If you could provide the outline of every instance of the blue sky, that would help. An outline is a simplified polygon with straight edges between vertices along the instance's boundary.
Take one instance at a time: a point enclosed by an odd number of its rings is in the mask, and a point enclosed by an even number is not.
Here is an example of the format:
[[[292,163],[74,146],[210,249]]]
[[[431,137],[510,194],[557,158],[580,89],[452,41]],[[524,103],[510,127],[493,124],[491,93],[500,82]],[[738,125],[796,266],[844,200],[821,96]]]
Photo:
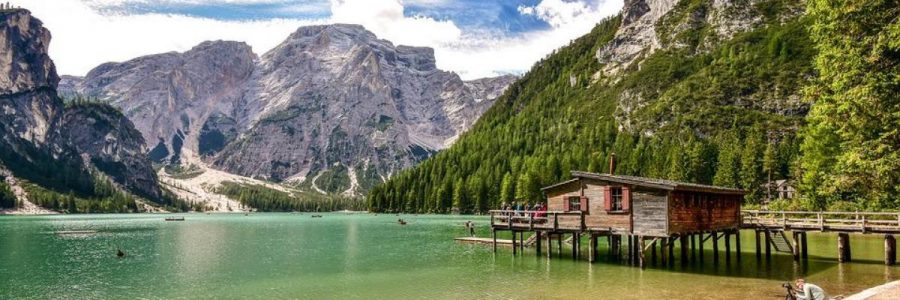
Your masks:
[[[467,79],[526,71],[533,63],[553,50],[586,33],[603,18],[618,13],[623,0],[290,0],[11,0],[16,4],[30,9],[52,31],[51,54],[62,74],[84,75],[90,68],[107,61],[121,61],[143,55],[172,51],[184,51],[205,40],[218,39],[244,41],[251,45],[256,53],[261,55],[279,43],[298,27],[311,24],[350,23],[361,24],[380,37],[398,44],[433,47],[440,68],[458,73]]]

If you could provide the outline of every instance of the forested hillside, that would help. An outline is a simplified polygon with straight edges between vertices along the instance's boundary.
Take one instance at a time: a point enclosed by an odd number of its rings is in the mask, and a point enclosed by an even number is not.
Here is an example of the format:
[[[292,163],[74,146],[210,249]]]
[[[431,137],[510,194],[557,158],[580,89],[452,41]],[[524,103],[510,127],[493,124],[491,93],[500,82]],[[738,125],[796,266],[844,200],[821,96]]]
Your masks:
[[[700,19],[714,9],[712,1],[693,0],[679,2],[654,25],[662,47],[618,72],[603,72],[605,66],[594,54],[617,37],[630,12],[602,21],[587,35],[560,49],[535,65],[525,76],[511,86],[489,111],[453,146],[416,167],[403,172],[372,191],[368,197],[370,211],[445,212],[457,207],[463,212],[483,212],[515,199],[540,200],[542,187],[568,178],[570,169],[606,173],[608,155],[615,152],[618,162],[617,173],[715,184],[748,189],[747,203],[759,203],[767,193],[761,186],[769,179],[796,178],[800,139],[797,133],[804,126],[809,104],[802,101],[802,90],[815,76],[813,62],[816,52],[808,30],[812,20],[804,13],[803,4],[790,1],[762,1],[745,8],[748,30],[730,32],[730,37],[717,34],[724,25]],[[825,203],[812,201],[809,207],[823,207]]]

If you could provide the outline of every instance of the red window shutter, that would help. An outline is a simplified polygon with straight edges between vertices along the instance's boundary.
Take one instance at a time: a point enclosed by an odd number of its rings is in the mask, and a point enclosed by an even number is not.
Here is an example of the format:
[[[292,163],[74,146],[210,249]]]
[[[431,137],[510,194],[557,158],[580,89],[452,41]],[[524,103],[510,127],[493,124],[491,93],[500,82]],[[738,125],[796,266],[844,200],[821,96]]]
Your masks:
[[[631,195],[629,187],[623,185],[622,190],[622,210],[624,211],[628,211],[630,210],[631,202]]]
[[[604,202],[604,208],[607,212],[612,210],[612,204],[611,200],[612,196],[610,187],[609,186],[605,186],[604,188],[603,186]]]
[[[564,197],[563,200],[563,211],[569,211],[570,209],[570,201],[568,197]]]
[[[580,205],[581,211],[583,211],[587,212],[588,210],[588,198],[583,196],[580,199]]]

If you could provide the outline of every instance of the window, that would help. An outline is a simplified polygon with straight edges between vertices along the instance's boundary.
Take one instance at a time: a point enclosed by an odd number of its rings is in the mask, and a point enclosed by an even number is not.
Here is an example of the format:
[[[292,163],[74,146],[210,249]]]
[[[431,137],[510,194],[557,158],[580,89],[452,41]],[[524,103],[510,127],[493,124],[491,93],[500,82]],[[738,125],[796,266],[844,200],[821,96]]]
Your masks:
[[[610,211],[624,211],[623,200],[623,192],[621,187],[611,187],[610,190],[611,200],[610,202],[611,206]]]
[[[571,211],[577,211],[581,210],[581,197],[575,196],[571,196],[567,198],[568,204],[568,210]]]

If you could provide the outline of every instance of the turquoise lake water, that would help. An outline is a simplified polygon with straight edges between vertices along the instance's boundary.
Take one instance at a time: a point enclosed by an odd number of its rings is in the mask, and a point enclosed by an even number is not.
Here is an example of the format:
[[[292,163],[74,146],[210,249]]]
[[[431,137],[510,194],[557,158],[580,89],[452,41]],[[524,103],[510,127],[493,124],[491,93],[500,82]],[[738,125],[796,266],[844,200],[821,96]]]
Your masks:
[[[465,235],[463,222],[475,219],[481,236],[489,236],[487,217],[432,215],[402,215],[410,224],[399,227],[396,215],[350,214],[332,213],[313,219],[310,214],[183,214],[184,222],[165,222],[162,215],[138,214],[104,215],[0,216],[0,299],[587,299],[778,299],[784,295],[779,284],[802,275],[835,295],[845,295],[900,278],[900,267],[883,266],[883,240],[881,235],[851,235],[854,263],[836,264],[836,234],[809,233],[810,257],[807,263],[795,264],[788,254],[776,254],[770,262],[755,260],[752,232],[742,234],[744,255],[740,262],[712,264],[711,245],[706,245],[706,261],[685,266],[636,268],[602,258],[600,262],[573,261],[567,249],[561,257],[537,257],[532,249],[514,257],[509,248],[500,248],[495,255],[490,246],[456,243],[452,238]],[[60,235],[59,231],[88,230],[96,233]],[[124,259],[115,257],[117,247],[128,253]],[[604,239],[599,253],[606,253]]]

